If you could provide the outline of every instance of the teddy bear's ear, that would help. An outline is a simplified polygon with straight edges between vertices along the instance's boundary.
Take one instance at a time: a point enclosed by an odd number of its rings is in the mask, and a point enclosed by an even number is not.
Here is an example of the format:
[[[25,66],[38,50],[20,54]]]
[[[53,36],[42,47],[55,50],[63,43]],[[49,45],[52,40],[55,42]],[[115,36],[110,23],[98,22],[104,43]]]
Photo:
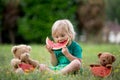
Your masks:
[[[30,52],[31,50],[31,46],[27,46],[29,50]]]
[[[99,54],[98,52],[98,58],[102,55],[101,51]]]
[[[17,50],[17,46],[13,46],[11,50],[11,52],[15,54],[16,50]]]
[[[114,55],[112,55],[112,61],[114,62],[116,59]]]

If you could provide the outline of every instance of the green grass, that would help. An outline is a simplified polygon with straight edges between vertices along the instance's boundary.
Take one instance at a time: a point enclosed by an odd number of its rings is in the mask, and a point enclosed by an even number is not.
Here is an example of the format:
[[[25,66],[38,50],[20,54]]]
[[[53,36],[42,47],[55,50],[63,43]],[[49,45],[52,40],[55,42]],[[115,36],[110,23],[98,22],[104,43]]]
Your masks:
[[[10,63],[11,59],[13,58],[13,54],[11,52],[12,45],[0,45],[0,80],[120,80],[119,74],[120,74],[120,45],[106,44],[90,44],[80,43],[80,44],[83,49],[83,73],[81,74],[79,73],[75,75],[64,75],[66,76],[60,75],[54,75],[47,73],[43,73],[35,72],[28,74],[24,74],[20,75],[16,74],[13,73],[12,70]],[[89,65],[93,63],[98,63],[98,59],[97,54],[100,52],[105,52],[107,51],[113,53],[116,57],[117,58],[115,62],[114,64],[113,62],[113,69],[111,75],[105,78],[94,77],[91,73],[89,69]],[[31,57],[34,59],[38,60],[41,63],[43,63],[47,65],[51,65],[50,62],[50,55],[45,48],[45,46],[44,45],[34,44],[29,45],[32,47]]]

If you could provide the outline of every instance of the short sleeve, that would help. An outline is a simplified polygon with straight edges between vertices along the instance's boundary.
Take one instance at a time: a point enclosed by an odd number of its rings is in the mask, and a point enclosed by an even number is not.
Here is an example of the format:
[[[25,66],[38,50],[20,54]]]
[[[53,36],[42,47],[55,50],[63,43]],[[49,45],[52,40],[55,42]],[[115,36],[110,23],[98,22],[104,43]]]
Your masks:
[[[73,55],[76,56],[76,57],[81,59],[82,57],[82,48],[77,44],[76,46],[75,44],[73,51]]]
[[[82,49],[80,45],[76,42],[73,41],[71,45],[71,46],[68,47],[69,50],[72,55],[76,57],[81,59],[82,57]]]

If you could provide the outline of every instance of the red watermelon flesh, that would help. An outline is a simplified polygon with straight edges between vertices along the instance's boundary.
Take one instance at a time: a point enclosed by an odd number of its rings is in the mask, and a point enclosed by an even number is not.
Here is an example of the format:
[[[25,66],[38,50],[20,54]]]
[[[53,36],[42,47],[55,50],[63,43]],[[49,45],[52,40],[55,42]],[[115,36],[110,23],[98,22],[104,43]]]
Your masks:
[[[68,39],[65,41],[60,43],[56,43],[52,41],[47,37],[46,40],[46,44],[52,47],[53,50],[57,50],[62,48],[66,46],[67,45],[69,40]]]
[[[91,66],[90,69],[92,73],[94,76],[105,77],[109,76],[111,72],[112,68],[108,68],[100,65],[98,66],[99,65],[95,66]]]
[[[29,72],[34,70],[34,67],[32,65],[24,63],[20,63],[22,64],[19,64],[19,67],[23,69],[25,72]]]

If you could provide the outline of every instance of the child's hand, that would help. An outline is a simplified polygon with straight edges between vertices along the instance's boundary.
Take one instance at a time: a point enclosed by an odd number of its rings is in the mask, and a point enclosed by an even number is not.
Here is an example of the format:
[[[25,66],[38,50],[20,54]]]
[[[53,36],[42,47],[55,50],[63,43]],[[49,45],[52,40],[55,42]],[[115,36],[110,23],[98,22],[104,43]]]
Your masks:
[[[53,52],[52,47],[48,45],[46,45],[46,49],[52,54]]]
[[[62,53],[65,55],[67,55],[69,52],[67,48],[68,47],[63,47],[62,49]]]

